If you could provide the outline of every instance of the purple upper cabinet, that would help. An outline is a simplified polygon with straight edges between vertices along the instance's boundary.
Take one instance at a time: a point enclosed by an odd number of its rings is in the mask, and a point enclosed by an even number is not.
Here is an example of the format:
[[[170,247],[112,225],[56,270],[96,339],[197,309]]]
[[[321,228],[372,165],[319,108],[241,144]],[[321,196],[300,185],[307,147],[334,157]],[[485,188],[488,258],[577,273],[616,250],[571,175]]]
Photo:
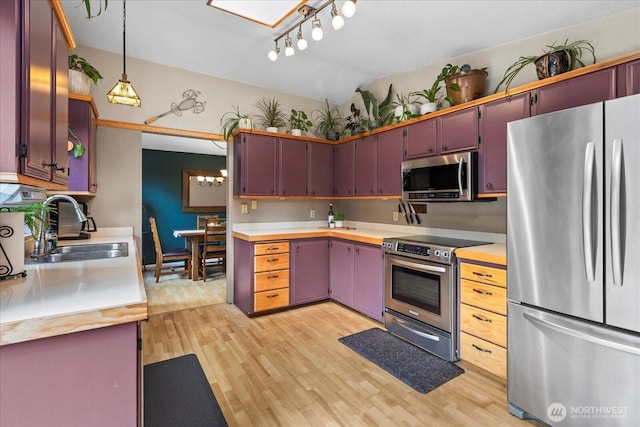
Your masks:
[[[52,149],[52,163],[58,165],[52,171],[52,182],[60,184],[67,184],[69,175],[68,164],[68,152],[67,148],[68,136],[68,76],[69,72],[68,63],[69,49],[61,28],[52,12],[53,38],[52,46],[53,52],[53,63],[52,67],[53,75],[52,89],[54,105],[53,112],[54,118],[53,122]]]
[[[636,60],[617,66],[617,96],[619,97],[631,95],[640,93],[640,60]]]
[[[354,190],[355,146],[355,141],[353,140],[341,144],[335,145],[334,152],[334,196],[354,196]]]
[[[506,170],[507,154],[507,123],[513,121],[529,117],[530,105],[530,94],[526,92],[484,104],[480,108],[480,143],[478,153],[478,193],[487,193],[506,192],[507,176]]]
[[[307,196],[307,142],[293,139],[279,138],[279,157],[278,172],[280,180],[279,185],[279,194],[283,196]]]
[[[241,175],[241,182],[240,195],[259,195],[274,196],[278,194],[277,183],[277,138],[271,136],[252,134],[239,134],[241,141],[241,158],[238,159],[240,164]]]
[[[407,125],[406,127],[406,133],[404,159],[405,160],[436,155],[436,119],[430,119]]]
[[[451,152],[474,150],[478,147],[478,107],[471,107],[452,113],[437,117],[437,135],[438,153],[443,154]]]
[[[306,239],[292,240],[290,244],[291,268],[291,305],[294,305],[327,299],[328,297],[328,240],[326,239]]]
[[[14,1],[0,1],[0,51],[2,55],[0,62],[0,162],[0,172],[15,173],[19,172],[17,160],[18,154],[16,141],[20,139],[20,93],[15,89],[19,86],[21,69],[20,58],[21,25],[20,2]]]
[[[407,128],[395,128],[388,131],[378,134],[378,195],[389,196],[400,196],[402,192],[402,187],[401,164],[403,160],[403,156],[404,134]]]
[[[333,153],[334,145],[322,143],[308,142],[308,195],[313,197],[332,196],[333,192]]]
[[[537,115],[607,100],[612,99],[616,97],[616,68],[612,67],[595,72],[572,78],[533,90],[532,93],[532,100],[531,115]]]
[[[354,297],[354,244],[343,240],[331,239],[330,244],[329,255],[330,265],[329,269],[330,273],[330,293],[331,299],[335,300],[349,307],[353,307]]]
[[[357,196],[373,196],[377,195],[377,157],[378,135],[372,135],[355,141],[355,190],[354,194]]]
[[[381,247],[356,244],[355,249],[354,274],[354,308],[359,311],[379,321],[382,321],[384,304],[383,297],[383,265],[382,252]]]
[[[68,152],[69,176],[68,187],[70,191],[81,191],[95,193],[97,188],[96,177],[96,142],[95,138],[96,128],[94,114],[90,102],[74,99],[69,99],[68,103],[69,119],[69,129],[78,137],[85,148],[85,152],[83,156],[76,158],[73,157],[72,152]]]

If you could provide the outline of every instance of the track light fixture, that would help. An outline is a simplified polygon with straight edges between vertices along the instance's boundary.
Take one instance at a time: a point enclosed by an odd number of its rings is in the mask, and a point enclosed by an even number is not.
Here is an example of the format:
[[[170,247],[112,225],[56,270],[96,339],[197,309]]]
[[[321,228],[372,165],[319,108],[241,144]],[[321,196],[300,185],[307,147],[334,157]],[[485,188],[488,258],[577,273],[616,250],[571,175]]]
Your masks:
[[[336,30],[340,30],[345,24],[345,20],[339,13],[334,0],[328,0],[317,8],[305,4],[297,10],[304,17],[285,31],[280,34],[274,39],[275,43],[275,48],[268,53],[268,58],[272,61],[276,61],[280,51],[278,47],[278,41],[285,37],[285,56],[293,56],[295,52],[291,38],[289,34],[297,28],[297,47],[300,51],[304,50],[308,47],[308,43],[303,34],[302,25],[306,22],[311,19],[311,38],[316,41],[323,39],[323,30],[321,22],[317,14],[330,5],[331,7],[331,19],[332,27]],[[356,8],[355,4],[357,0],[346,0],[342,6],[342,14],[345,17],[352,17],[355,13]]]

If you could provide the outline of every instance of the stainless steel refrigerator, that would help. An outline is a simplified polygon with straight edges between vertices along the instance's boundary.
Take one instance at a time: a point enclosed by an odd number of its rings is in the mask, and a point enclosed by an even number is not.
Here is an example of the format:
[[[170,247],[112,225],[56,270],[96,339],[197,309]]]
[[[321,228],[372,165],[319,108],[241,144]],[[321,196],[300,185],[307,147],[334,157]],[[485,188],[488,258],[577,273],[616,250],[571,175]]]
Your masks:
[[[533,417],[551,425],[568,426],[640,426],[640,94],[516,121],[508,124],[507,260],[508,278],[508,387],[509,412],[520,417]]]

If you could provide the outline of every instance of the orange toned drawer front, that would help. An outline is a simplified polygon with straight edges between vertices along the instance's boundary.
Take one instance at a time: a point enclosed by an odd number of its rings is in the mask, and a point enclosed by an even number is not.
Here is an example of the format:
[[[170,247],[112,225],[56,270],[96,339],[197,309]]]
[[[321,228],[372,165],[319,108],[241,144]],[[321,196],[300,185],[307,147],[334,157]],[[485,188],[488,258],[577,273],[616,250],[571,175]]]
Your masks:
[[[489,341],[506,348],[506,328],[506,317],[501,315],[465,304],[461,304],[460,318],[461,320],[461,330],[475,336]]]
[[[506,309],[507,305],[506,298],[506,288],[483,284],[463,279],[461,282],[461,302],[501,314],[506,315]]]
[[[507,350],[504,348],[462,332],[461,331],[460,338],[461,359],[479,367],[504,379],[507,379]]]
[[[279,253],[278,254],[266,255],[255,256],[254,261],[254,272],[260,272],[276,270],[285,269],[289,269],[289,253]]]
[[[256,243],[254,246],[254,255],[263,255],[279,253],[289,253],[289,241],[280,241],[282,242],[260,243]]]
[[[285,307],[289,305],[289,288],[284,288],[275,290],[262,292],[258,292],[254,294],[254,306],[256,312],[278,308]]]
[[[289,288],[289,270],[276,270],[274,271],[264,272],[255,274],[254,283],[254,291],[258,292],[282,288]]]
[[[497,268],[467,263],[460,263],[461,278],[477,281],[503,287],[506,287],[506,270]]]

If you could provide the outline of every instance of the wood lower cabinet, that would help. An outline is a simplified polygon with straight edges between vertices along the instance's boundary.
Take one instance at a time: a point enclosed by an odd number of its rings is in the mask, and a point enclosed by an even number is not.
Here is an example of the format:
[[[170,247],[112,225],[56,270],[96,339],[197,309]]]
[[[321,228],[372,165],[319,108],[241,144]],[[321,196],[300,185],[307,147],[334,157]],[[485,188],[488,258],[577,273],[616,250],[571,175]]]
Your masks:
[[[259,243],[252,243],[235,237],[234,242],[234,304],[247,315],[288,306],[289,302],[289,241],[279,241]]]
[[[307,303],[327,299],[329,295],[328,256],[329,241],[325,238],[319,239],[306,239],[292,240],[290,244],[291,264],[290,300],[292,305]]]
[[[506,271],[502,266],[481,264],[465,261],[461,261],[460,268],[461,302],[460,307],[460,358],[502,378],[507,379],[507,339],[506,330],[507,324]]]

